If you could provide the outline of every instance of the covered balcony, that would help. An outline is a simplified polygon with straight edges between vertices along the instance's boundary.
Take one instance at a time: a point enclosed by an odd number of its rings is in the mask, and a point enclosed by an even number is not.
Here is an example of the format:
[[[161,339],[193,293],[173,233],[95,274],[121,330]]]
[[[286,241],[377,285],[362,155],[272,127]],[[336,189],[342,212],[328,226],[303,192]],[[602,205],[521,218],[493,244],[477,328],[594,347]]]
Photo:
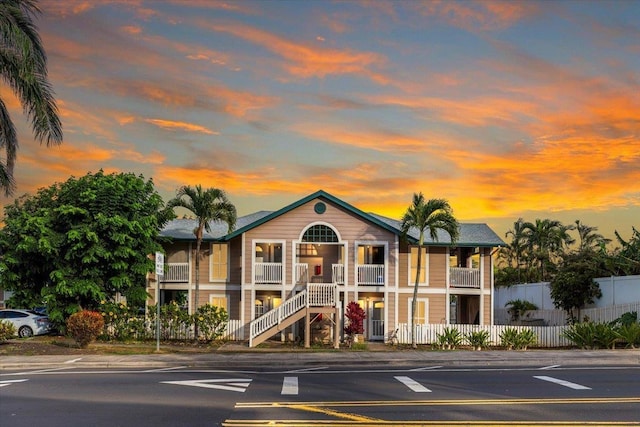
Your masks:
[[[382,264],[366,264],[357,266],[358,278],[358,285],[372,285],[379,286],[384,285],[385,277],[385,266]]]
[[[188,283],[190,274],[188,262],[169,262],[166,267],[164,271],[164,275],[161,280],[162,282],[183,283]]]
[[[281,284],[283,280],[283,266],[281,262],[256,262],[253,267],[254,279],[254,284]]]
[[[452,267],[450,268],[449,283],[450,287],[461,288],[471,288],[480,289],[480,269],[476,268]]]

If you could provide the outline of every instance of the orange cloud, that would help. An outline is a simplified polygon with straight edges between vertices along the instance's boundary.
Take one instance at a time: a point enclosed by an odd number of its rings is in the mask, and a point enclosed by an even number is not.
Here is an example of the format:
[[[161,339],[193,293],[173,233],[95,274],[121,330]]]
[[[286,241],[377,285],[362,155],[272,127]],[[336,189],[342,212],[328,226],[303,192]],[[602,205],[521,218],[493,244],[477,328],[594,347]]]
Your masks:
[[[361,74],[384,81],[386,79],[370,69],[384,65],[385,59],[382,55],[371,52],[361,52],[324,48],[292,42],[284,38],[262,30],[240,23],[226,23],[212,24],[208,22],[200,21],[199,26],[219,32],[225,32],[259,45],[284,58],[288,63],[282,66],[293,76],[304,78],[317,77],[321,78],[328,75],[349,74]]]
[[[425,2],[409,2],[404,4],[423,16],[434,16],[457,27],[471,31],[480,30],[501,30],[512,26],[524,18],[537,13],[538,5],[532,2],[511,2],[496,0],[491,0],[469,2],[449,1],[440,1],[436,0]]]
[[[144,119],[145,122],[150,123],[154,125],[163,129],[170,130],[181,130],[191,132],[201,133],[211,135],[217,135],[220,133],[211,130],[202,126],[186,122],[182,122],[160,119]]]

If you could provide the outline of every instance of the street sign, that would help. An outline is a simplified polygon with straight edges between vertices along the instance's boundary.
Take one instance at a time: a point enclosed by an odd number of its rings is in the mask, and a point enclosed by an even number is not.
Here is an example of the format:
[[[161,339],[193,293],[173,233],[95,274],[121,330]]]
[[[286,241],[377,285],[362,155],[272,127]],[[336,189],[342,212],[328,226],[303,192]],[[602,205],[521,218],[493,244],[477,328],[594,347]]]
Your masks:
[[[156,252],[155,255],[155,271],[156,275],[160,275],[160,276],[164,275],[164,254],[161,252]]]

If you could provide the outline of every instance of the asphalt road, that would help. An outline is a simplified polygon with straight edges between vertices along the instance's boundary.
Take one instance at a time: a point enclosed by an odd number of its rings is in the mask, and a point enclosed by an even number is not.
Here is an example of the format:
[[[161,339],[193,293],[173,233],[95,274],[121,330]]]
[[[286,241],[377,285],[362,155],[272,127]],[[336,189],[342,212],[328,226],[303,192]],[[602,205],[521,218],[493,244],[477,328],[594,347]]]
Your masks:
[[[514,425],[561,425],[571,423],[603,425],[640,425],[640,366],[542,367],[468,367],[414,366],[391,368],[383,365],[344,370],[324,365],[297,369],[225,370],[187,367],[122,369],[60,367],[47,369],[4,370],[0,375],[0,425],[13,427],[56,426],[169,426],[364,425]]]

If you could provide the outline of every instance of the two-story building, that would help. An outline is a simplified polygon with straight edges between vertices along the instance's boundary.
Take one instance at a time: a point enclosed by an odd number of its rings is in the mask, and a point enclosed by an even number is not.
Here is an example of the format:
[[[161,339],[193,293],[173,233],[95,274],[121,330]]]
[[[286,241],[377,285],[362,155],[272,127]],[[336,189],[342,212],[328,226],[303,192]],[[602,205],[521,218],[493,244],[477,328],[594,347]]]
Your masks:
[[[416,272],[418,230],[411,230],[406,237],[402,234],[400,221],[365,212],[323,191],[319,191],[275,212],[262,211],[238,218],[235,230],[230,232],[224,223],[211,223],[211,233],[205,233],[200,257],[199,301],[194,301],[195,236],[196,219],[177,219],[172,221],[160,233],[171,240],[165,247],[165,274],[158,283],[149,281],[150,304],[156,303],[158,289],[161,304],[176,300],[192,313],[196,306],[208,303],[224,307],[232,319],[239,319],[245,327],[244,336],[252,346],[279,332],[283,338],[301,339],[309,329],[309,322],[326,313],[338,326],[334,331],[336,340],[342,331],[344,310],[348,302],[357,301],[367,314],[364,337],[368,340],[386,340],[400,323],[411,323],[411,308]],[[441,232],[437,241],[426,240],[424,244],[417,307],[417,323],[472,324],[492,324],[493,254],[504,242],[485,224],[460,224],[459,240],[453,246],[447,232]]]

